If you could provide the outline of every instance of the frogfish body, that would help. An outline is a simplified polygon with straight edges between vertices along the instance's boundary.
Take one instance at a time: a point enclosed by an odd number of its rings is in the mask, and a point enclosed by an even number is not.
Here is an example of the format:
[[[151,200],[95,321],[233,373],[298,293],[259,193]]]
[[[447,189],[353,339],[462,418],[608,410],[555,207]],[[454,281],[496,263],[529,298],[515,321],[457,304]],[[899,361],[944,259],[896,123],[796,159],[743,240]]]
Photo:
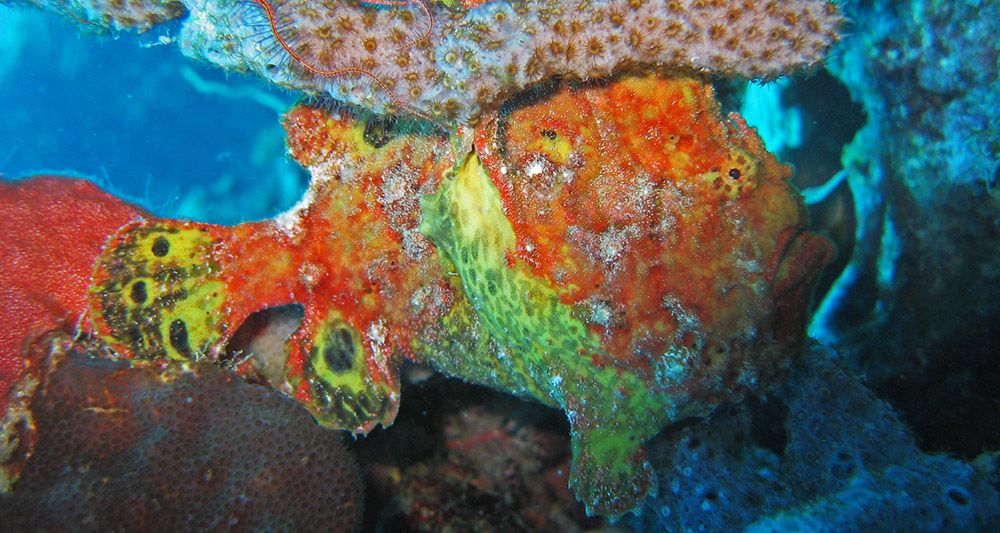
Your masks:
[[[393,421],[399,401],[399,364],[406,359],[430,364],[439,371],[565,410],[572,432],[571,486],[590,512],[616,516],[632,509],[655,484],[642,447],[649,438],[680,418],[701,414],[772,381],[803,344],[808,299],[816,275],[834,254],[828,240],[804,231],[807,213],[790,175],[737,114],[722,118],[711,86],[696,79],[623,78],[613,82],[544,87],[513,99],[471,129],[446,134],[410,123],[298,105],[284,119],[291,153],[314,177],[303,202],[274,220],[229,227],[152,218],[127,225],[113,237],[98,260],[89,297],[96,330],[119,351],[140,358],[208,358],[227,363],[296,397],[324,424],[361,433]],[[295,303],[305,311],[302,322],[286,341],[279,370],[258,359],[232,360],[225,347],[237,330],[255,311]]]

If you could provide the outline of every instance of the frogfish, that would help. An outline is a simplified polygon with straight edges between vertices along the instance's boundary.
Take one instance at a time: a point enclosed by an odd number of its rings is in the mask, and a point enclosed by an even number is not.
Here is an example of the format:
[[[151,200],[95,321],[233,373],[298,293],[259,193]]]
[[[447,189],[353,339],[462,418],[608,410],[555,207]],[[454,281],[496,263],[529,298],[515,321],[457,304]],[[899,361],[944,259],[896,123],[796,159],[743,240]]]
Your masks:
[[[633,509],[656,484],[643,447],[650,438],[679,419],[700,415],[774,381],[802,348],[811,289],[834,250],[827,239],[806,231],[807,214],[788,167],[767,152],[759,136],[736,113],[724,118],[711,85],[696,78],[623,77],[605,82],[554,82],[510,99],[473,126],[446,132],[406,119],[389,119],[343,108],[297,105],[284,118],[290,154],[313,175],[310,187],[298,205],[274,219],[228,226],[147,217],[126,225],[111,238],[97,260],[88,298],[95,331],[119,352],[133,358],[218,361],[297,398],[324,425],[362,434],[394,420],[400,400],[400,364],[407,360],[427,364],[440,372],[562,409],[571,427],[571,487],[590,513],[615,517]],[[296,304],[304,313],[275,358],[239,357],[227,348],[240,326],[258,311]]]

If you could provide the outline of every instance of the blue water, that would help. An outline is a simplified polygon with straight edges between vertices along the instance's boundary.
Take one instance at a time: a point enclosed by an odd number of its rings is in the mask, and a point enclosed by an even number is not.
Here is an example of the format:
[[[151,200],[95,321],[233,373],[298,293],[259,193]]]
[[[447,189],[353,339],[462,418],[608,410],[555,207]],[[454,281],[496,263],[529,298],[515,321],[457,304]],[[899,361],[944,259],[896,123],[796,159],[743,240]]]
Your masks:
[[[269,217],[293,205],[305,188],[306,176],[286,155],[278,113],[294,103],[296,96],[240,75],[235,75],[185,59],[168,41],[175,28],[157,29],[137,38],[133,33],[119,37],[83,33],[80,27],[55,16],[33,10],[0,7],[0,174],[13,179],[40,173],[57,173],[89,178],[117,195],[139,202],[157,214],[225,224]]]

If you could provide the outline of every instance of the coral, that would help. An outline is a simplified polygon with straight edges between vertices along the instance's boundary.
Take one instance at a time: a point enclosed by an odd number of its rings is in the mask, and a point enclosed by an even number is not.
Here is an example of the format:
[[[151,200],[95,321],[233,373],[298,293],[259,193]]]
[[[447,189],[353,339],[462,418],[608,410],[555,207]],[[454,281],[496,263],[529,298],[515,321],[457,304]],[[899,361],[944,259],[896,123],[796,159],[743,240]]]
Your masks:
[[[398,108],[443,122],[465,122],[507,94],[553,77],[588,79],[628,70],[683,70],[760,78],[773,76],[817,62],[835,38],[840,19],[832,4],[818,1],[729,3],[713,1],[613,0],[577,4],[556,0],[487,3],[469,10],[432,5],[430,19],[417,9],[417,2],[404,9],[374,10],[338,1],[293,0],[248,2],[235,5],[215,0],[193,0],[186,3],[191,12],[180,39],[185,53],[234,70],[250,70],[280,85],[379,110]],[[429,26],[430,36],[420,39]]]
[[[842,160],[854,199],[855,243],[849,264],[821,306],[811,333],[821,341],[837,344],[848,359],[866,374],[877,392],[889,399],[912,425],[927,449],[954,451],[968,457],[1000,446],[1000,419],[994,406],[1000,401],[996,384],[1000,377],[995,324],[1000,317],[1000,213],[994,196],[1000,177],[1000,119],[995,111],[1000,102],[1000,45],[995,37],[1000,30],[1000,6],[996,2],[912,0],[843,3],[844,10],[857,24],[857,36],[836,49],[829,62],[830,71],[847,85],[853,98],[863,105],[869,121],[843,152]]]
[[[146,31],[155,26],[184,16],[186,12],[182,2],[178,0],[9,0],[14,4],[26,4],[49,10],[82,24],[96,29],[117,31],[128,30]]]
[[[413,2],[394,9],[375,9],[337,0],[258,0],[250,3],[215,0],[186,0],[190,12],[180,39],[185,53],[232,70],[250,70],[279,85],[378,110],[408,111],[441,122],[466,122],[511,93],[553,77],[589,79],[626,71],[698,72],[754,78],[772,77],[819,62],[828,46],[835,41],[840,18],[833,3],[812,0],[749,2],[686,0],[601,0],[581,4],[559,0],[535,0],[520,2],[489,2],[471,9]]]
[[[186,13],[179,42],[185,54],[237,71],[251,71],[276,84],[382,112],[406,112],[444,124],[468,123],[512,93],[554,77],[587,80],[622,73],[704,73],[753,78],[772,78],[819,62],[830,45],[836,41],[841,18],[834,3],[823,0],[762,1],[680,0],[598,0],[581,4],[563,0],[524,0],[457,3],[453,1],[351,2],[343,0],[132,0],[125,2],[50,0],[22,0],[96,27],[144,29]]]
[[[876,398],[834,351],[814,346],[793,368],[787,380],[764,398],[720,409],[708,419],[665,432],[651,444],[651,459],[661,479],[660,495],[647,499],[641,517],[627,519],[626,524],[638,530],[694,531],[701,530],[735,530],[772,531],[832,529],[848,531],[893,528],[922,531],[995,529],[1000,517],[1000,496],[988,478],[961,461],[920,452],[909,432],[889,406]]]
[[[21,349],[26,338],[66,323],[76,324],[87,309],[86,293],[94,262],[109,236],[121,226],[143,214],[142,210],[104,192],[91,182],[49,175],[14,182],[0,181],[0,263],[4,264],[0,272],[0,322],[3,326],[0,330],[0,412],[6,407],[7,390],[20,378],[22,372]]]
[[[138,358],[209,359],[225,362],[225,343],[254,311],[295,303],[303,306],[303,322],[286,343],[285,376],[278,383],[261,376],[254,358],[235,363],[240,371],[295,394],[323,423],[361,433],[393,421],[399,400],[398,364],[405,359],[425,360],[446,373],[564,409],[569,417],[573,447],[571,486],[590,511],[615,516],[630,509],[653,483],[641,444],[672,421],[709,410],[771,380],[800,346],[811,281],[833,253],[827,241],[803,231],[806,212],[789,182],[790,169],[779,164],[738,116],[722,119],[711,87],[694,79],[627,78],[608,84],[550,86],[510,102],[475,129],[450,137],[409,122],[299,106],[285,118],[292,155],[313,173],[313,185],[300,206],[275,220],[229,227],[155,219],[130,225],[115,236],[98,261],[90,297],[96,329],[118,350]]]
[[[13,490],[0,496],[0,509],[5,529],[22,530],[172,530],[205,529],[352,531],[360,529],[363,494],[358,466],[341,442],[341,435],[319,428],[301,406],[265,388],[248,384],[211,364],[170,365],[162,368],[92,357],[107,349],[88,337],[75,342],[58,332],[37,339],[26,355],[33,373],[20,397],[25,406],[19,419],[8,419],[4,442],[9,442],[10,432],[20,432],[19,448],[3,459],[3,469],[23,468]],[[26,466],[15,464],[29,456]]]

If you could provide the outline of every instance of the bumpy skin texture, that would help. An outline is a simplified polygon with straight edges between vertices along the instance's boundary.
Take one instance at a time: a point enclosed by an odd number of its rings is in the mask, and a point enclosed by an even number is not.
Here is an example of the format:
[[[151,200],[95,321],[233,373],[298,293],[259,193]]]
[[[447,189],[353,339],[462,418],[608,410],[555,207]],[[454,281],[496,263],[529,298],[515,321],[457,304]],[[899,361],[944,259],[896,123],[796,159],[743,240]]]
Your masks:
[[[247,315],[261,308],[297,302],[305,308],[304,322],[287,343],[286,380],[272,385],[289,390],[327,424],[360,432],[392,421],[398,400],[397,363],[406,357],[428,362],[443,372],[566,410],[572,431],[572,487],[590,511],[616,516],[634,507],[655,481],[644,459],[642,442],[676,419],[705,412],[767,382],[799,348],[804,330],[804,312],[813,278],[833,253],[827,240],[803,232],[806,212],[783,167],[738,116],[722,119],[711,87],[695,79],[625,79],[609,83],[548,88],[512,101],[477,128],[448,138],[407,125],[298,107],[285,118],[292,155],[313,173],[314,183],[303,204],[275,221],[224,227],[161,220],[139,223],[120,232],[101,256],[90,295],[97,330],[118,349],[141,357],[220,358],[224,344]],[[241,372],[255,373],[253,359],[240,364]]]
[[[7,391],[23,374],[22,347],[29,334],[38,334],[65,323],[76,324],[87,308],[86,292],[95,260],[108,238],[120,227],[142,214],[142,210],[108,194],[92,183],[82,180],[50,176],[41,176],[13,182],[0,180],[0,317],[0,403],[0,413],[6,407]]]
[[[163,366],[101,358],[106,349],[92,337],[74,341],[68,335],[58,332],[37,339],[26,352],[32,372],[19,396],[21,419],[8,418],[3,440],[17,433],[19,449],[0,459],[0,475],[20,474],[10,493],[0,493],[0,510],[5,530],[106,530],[123,531],[234,530],[356,531],[360,529],[363,493],[358,465],[341,442],[342,435],[319,428],[299,405],[266,388],[249,384],[209,363],[188,363]]]
[[[378,423],[391,424],[398,404],[397,358],[413,354],[408,350],[419,330],[412,323],[433,323],[448,307],[453,298],[429,243],[419,234],[419,196],[433,191],[434,179],[454,164],[446,138],[440,135],[414,136],[387,142],[379,127],[347,120],[327,126],[323,114],[303,109],[289,116],[288,127],[303,145],[314,141],[315,158],[326,157],[326,177],[316,179],[307,195],[308,203],[277,221],[245,224],[233,227],[161,220],[147,221],[124,228],[110,243],[96,268],[90,297],[96,327],[117,350],[137,357],[184,359],[206,356],[217,361],[224,356],[226,343],[251,313],[264,308],[293,303],[304,306],[303,323],[287,343],[286,381],[272,384],[291,393],[311,407],[322,422],[365,434]],[[244,364],[240,371],[257,374],[251,364]]]
[[[184,0],[190,12],[180,39],[184,53],[232,70],[251,71],[276,84],[376,110],[411,112],[441,123],[465,123],[516,91],[554,77],[587,80],[624,72],[675,72],[679,70],[754,78],[773,77],[818,62],[836,38],[841,19],[834,4],[820,0],[745,1],[699,0],[523,0],[484,2],[471,10],[419,1],[384,2],[397,8],[376,10],[373,4],[331,0]]]
[[[689,80],[661,83],[629,79],[609,85],[557,92],[539,105],[514,103],[487,122],[476,137],[474,156],[424,204],[424,232],[455,264],[474,310],[503,353],[516,354],[499,372],[485,357],[434,362],[458,375],[507,390],[522,391],[567,411],[573,434],[574,465],[570,483],[588,508],[621,513],[650,487],[641,443],[671,422],[688,415],[700,414],[769,378],[795,348],[801,337],[806,294],[799,292],[832,253],[826,240],[800,232],[805,218],[800,199],[787,182],[790,172],[765,151],[760,140],[737,116],[723,122],[709,86]]]

